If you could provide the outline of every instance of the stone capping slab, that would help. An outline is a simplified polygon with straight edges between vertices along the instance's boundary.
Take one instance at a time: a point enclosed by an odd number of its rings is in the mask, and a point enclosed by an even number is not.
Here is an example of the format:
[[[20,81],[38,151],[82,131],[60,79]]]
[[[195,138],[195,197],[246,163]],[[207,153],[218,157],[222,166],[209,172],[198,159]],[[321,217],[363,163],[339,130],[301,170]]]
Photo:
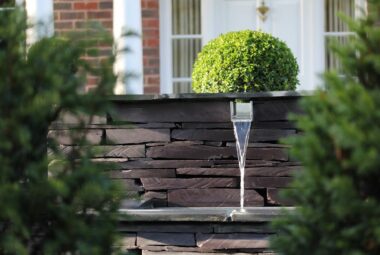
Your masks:
[[[270,92],[243,93],[206,93],[198,94],[194,93],[172,94],[166,94],[144,95],[117,95],[111,96],[107,99],[114,102],[139,101],[156,101],[179,100],[183,100],[187,99],[196,100],[219,100],[223,99],[227,100],[236,99],[255,99],[257,100],[271,98],[294,98],[306,96],[312,96],[314,93],[314,91],[274,91]]]
[[[121,221],[129,221],[152,222],[197,222],[269,222],[281,215],[286,211],[290,211],[294,210],[294,207],[251,207],[245,208],[245,212],[240,212],[240,208],[222,207],[218,208],[198,207],[190,207],[186,208],[178,207],[170,207],[172,208],[150,209],[120,209],[119,212]]]

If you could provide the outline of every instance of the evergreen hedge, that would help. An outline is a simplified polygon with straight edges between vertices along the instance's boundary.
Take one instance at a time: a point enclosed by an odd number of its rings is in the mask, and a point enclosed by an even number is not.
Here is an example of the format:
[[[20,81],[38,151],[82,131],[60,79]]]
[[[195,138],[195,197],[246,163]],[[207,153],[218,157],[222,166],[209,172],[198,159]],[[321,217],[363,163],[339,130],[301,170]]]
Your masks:
[[[273,36],[264,32],[245,30],[244,31],[232,32],[226,33],[211,41],[205,46],[199,54],[195,62],[192,77],[193,82],[192,85],[193,90],[198,93],[216,93],[265,91],[284,90],[295,90],[298,83],[297,75],[299,70],[297,62],[291,51],[284,42]]]
[[[0,239],[0,254],[14,255],[61,254],[93,254],[103,255],[113,253],[116,236],[117,211],[121,194],[117,185],[108,178],[104,172],[104,167],[92,161],[93,152],[87,144],[84,128],[90,122],[94,115],[102,114],[109,109],[104,97],[112,92],[115,80],[112,70],[113,56],[95,66],[83,60],[83,56],[97,56],[94,48],[99,43],[112,43],[104,33],[97,29],[85,31],[70,39],[64,39],[57,37],[43,39],[29,49],[25,46],[26,16],[21,9],[0,12]],[[67,135],[74,145],[68,153],[62,150],[54,136],[48,136],[48,127],[61,117],[63,113],[71,115],[78,123]],[[97,88],[86,94],[80,94],[88,74],[100,77]]]
[[[380,0],[368,0],[375,10],[369,16],[357,21],[344,18],[356,34],[347,46],[334,46],[335,51],[340,57],[343,67],[340,73],[325,73],[325,89],[317,91],[315,95],[302,100],[302,104],[305,114],[296,118],[303,134],[290,140],[293,155],[303,163],[304,171],[296,179],[291,190],[287,193],[298,205],[295,211],[288,213],[274,224],[279,235],[274,238],[272,244],[274,249],[285,255],[334,255],[338,254],[353,255],[371,255],[380,254],[380,60],[380,27],[375,23],[380,17]]]

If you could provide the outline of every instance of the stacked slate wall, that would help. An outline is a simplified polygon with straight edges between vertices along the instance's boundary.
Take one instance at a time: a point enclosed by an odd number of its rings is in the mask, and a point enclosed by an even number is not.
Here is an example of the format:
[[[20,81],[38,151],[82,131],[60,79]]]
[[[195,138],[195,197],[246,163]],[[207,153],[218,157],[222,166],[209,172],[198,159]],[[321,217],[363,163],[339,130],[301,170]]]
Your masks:
[[[239,172],[232,124],[230,120],[230,101],[241,96],[230,95],[212,96],[195,96],[180,98],[172,98],[140,96],[126,99],[118,97],[111,99],[115,109],[106,116],[97,117],[89,127],[88,139],[98,150],[95,160],[116,162],[116,166],[109,174],[111,178],[123,184],[128,195],[123,204],[124,208],[192,207],[228,207],[239,206],[240,200],[239,193]],[[287,117],[290,112],[299,112],[297,102],[300,96],[294,93],[290,95],[282,93],[274,96],[254,94],[243,96],[247,99],[251,98],[254,103],[254,116],[247,155],[246,168],[246,192],[245,205],[253,206],[291,205],[291,201],[284,200],[277,194],[283,189],[287,188],[292,176],[301,169],[299,163],[289,157],[289,148],[279,143],[280,139],[297,134],[297,130]],[[72,145],[65,135],[70,127],[70,119],[66,118],[60,123],[55,123],[52,127],[49,135],[58,137],[63,150],[69,150]]]

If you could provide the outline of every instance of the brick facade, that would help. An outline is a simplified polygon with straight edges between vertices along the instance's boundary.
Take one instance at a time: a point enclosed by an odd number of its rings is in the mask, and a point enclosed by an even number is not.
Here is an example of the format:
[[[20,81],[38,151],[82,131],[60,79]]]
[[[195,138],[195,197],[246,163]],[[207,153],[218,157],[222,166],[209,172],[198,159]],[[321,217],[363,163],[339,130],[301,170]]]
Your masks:
[[[113,0],[54,0],[54,14],[55,30],[57,34],[61,34],[75,30],[77,31],[83,28],[85,22],[93,20],[99,21],[104,27],[112,33],[113,19]],[[143,41],[143,71],[144,93],[159,93],[160,80],[159,53],[159,0],[141,0],[143,33],[142,37]],[[100,50],[101,56],[105,56],[111,52],[111,46],[101,46]],[[97,82],[95,77],[89,77],[86,90],[93,88]],[[99,59],[89,59],[92,61],[99,61]]]

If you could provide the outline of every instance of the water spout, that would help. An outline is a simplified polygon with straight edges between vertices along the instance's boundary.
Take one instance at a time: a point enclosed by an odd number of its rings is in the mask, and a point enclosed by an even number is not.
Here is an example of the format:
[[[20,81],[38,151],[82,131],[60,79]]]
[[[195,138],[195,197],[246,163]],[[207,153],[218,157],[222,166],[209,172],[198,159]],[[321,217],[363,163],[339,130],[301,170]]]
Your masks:
[[[234,133],[236,141],[236,146],[240,172],[240,211],[244,212],[244,196],[245,186],[244,182],[245,172],[245,168],[246,154],[248,145],[251,126],[251,122],[253,121],[253,105],[252,101],[247,102],[231,101],[230,105],[231,109],[231,120],[233,124],[234,128]]]

